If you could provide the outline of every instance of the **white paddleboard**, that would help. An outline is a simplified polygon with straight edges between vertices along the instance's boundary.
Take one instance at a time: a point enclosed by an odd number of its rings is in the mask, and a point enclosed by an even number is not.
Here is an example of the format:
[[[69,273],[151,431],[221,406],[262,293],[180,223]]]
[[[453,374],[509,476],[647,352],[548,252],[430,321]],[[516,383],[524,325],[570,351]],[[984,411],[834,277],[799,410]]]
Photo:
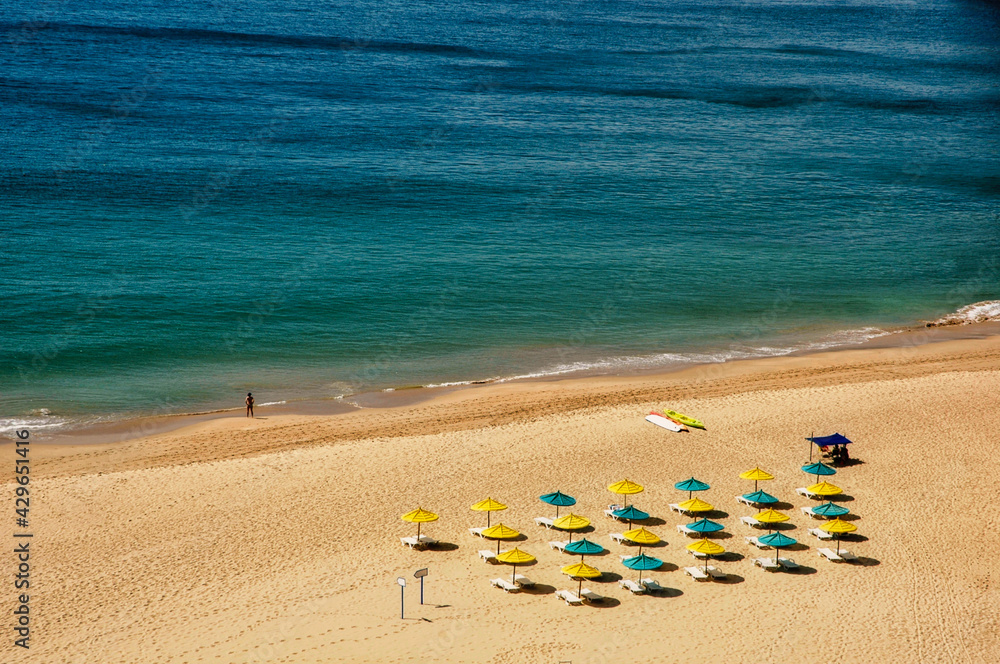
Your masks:
[[[657,414],[650,414],[645,417],[645,420],[670,431],[680,432],[685,428],[675,422]]]

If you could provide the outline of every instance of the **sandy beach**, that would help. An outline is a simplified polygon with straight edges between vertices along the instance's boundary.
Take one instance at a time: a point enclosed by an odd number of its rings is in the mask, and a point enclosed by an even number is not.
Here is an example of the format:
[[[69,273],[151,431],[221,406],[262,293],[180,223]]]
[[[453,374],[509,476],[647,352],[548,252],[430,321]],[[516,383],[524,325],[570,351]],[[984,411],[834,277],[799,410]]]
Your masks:
[[[461,390],[415,405],[324,416],[221,417],[158,435],[109,445],[33,446],[33,634],[31,662],[639,662],[992,662],[1000,645],[1000,517],[994,506],[1000,465],[995,449],[1000,422],[1000,337],[894,348],[867,349],[697,367],[672,374],[490,385]],[[793,492],[813,481],[798,468],[810,458],[805,436],[838,432],[853,438],[852,455],[862,463],[841,469],[831,481],[843,488],[859,531],[843,545],[862,558],[859,564],[834,564],[817,555],[818,541],[805,530],[819,524],[798,509],[816,503]],[[558,568],[579,559],[547,547],[558,533],[533,525],[532,518],[553,512],[537,496],[557,489],[578,498],[573,510],[594,522],[587,537],[607,547],[607,554],[587,559],[606,575],[585,585],[608,598],[604,606],[569,607],[552,594],[575,585]],[[762,487],[788,504],[789,534],[801,543],[787,553],[804,567],[799,573],[766,573],[749,562],[760,553],[744,541],[739,517],[754,512],[733,499],[753,486],[737,474],[759,464],[777,477]],[[635,577],[617,558],[634,549],[611,543],[608,534],[623,528],[601,513],[616,498],[605,487],[625,476],[646,486],[633,502],[654,516],[648,527],[667,541],[646,551],[667,563],[649,575],[670,590],[659,596],[631,596],[616,581]],[[729,536],[717,539],[730,553],[714,565],[731,575],[728,582],[695,582],[681,570],[694,562],[675,527],[690,520],[667,509],[686,496],[672,485],[693,475],[712,486],[698,497],[714,504]],[[482,563],[475,552],[494,546],[467,533],[487,519],[468,507],[489,495],[510,507],[492,516],[526,535],[517,545],[539,559],[522,570],[539,588],[509,595],[490,586],[489,579],[510,574],[509,566]],[[709,429],[675,435],[644,422],[648,410],[667,406],[703,419]],[[419,505],[441,515],[422,530],[446,546],[415,552],[399,544],[416,529],[398,517]],[[408,577],[405,620],[400,619],[398,576]],[[425,605],[412,573],[428,567]]]

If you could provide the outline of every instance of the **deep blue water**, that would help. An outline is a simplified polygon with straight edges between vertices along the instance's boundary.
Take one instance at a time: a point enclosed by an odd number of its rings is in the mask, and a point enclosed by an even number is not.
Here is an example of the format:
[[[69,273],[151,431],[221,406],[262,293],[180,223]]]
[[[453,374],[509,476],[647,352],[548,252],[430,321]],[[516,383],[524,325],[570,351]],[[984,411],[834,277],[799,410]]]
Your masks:
[[[988,2],[368,2],[177,3],[105,1],[26,4],[0,0],[0,420],[42,423],[238,405],[249,388],[263,402],[335,396],[373,389],[562,371],[576,367],[613,371],[691,360],[720,359],[847,341],[1000,297],[1000,9]]]

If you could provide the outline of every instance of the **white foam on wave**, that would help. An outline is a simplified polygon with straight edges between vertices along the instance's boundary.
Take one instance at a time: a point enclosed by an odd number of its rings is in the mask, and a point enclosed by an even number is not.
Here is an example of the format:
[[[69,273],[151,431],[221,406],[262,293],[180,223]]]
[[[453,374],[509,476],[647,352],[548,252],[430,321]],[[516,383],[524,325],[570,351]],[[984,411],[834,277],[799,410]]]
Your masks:
[[[927,323],[928,327],[963,325],[996,321],[1000,321],[1000,300],[989,300],[975,303],[962,307],[955,312]]]
[[[493,378],[428,384],[423,386],[427,388],[461,386],[542,378],[585,372],[644,370],[688,365],[715,364],[739,360],[781,356],[804,351],[817,351],[831,348],[861,344],[869,340],[893,333],[874,326],[851,330],[845,330],[829,334],[814,341],[797,343],[786,346],[742,346],[711,352],[669,353],[635,356],[616,356],[589,361],[582,361],[560,364],[534,372]]]
[[[9,434],[21,430],[26,429],[30,431],[42,429],[45,430],[64,428],[72,424],[72,420],[65,418],[57,417],[49,415],[47,409],[41,409],[35,412],[40,414],[16,417],[0,418],[0,434]]]
[[[287,403],[287,401],[283,400],[282,401],[268,402],[257,404],[258,407],[263,406],[283,405]]]

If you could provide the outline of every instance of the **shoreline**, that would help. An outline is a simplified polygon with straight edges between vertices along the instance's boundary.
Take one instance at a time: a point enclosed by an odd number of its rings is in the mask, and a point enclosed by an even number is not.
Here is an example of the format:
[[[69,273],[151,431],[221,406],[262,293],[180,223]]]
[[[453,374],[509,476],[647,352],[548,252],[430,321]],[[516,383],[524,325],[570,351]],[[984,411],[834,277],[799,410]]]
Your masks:
[[[360,440],[385,440],[514,425],[550,416],[568,416],[595,408],[654,405],[761,392],[882,382],[952,372],[994,371],[1000,367],[1000,334],[975,339],[942,339],[887,347],[859,348],[695,366],[664,374],[557,379],[482,385],[467,389],[451,389],[416,402],[377,408],[363,408],[337,414],[264,414],[251,420],[239,415],[208,417],[192,421],[174,417],[171,430],[118,440],[88,443],[47,443],[36,446],[37,471],[46,477],[111,472],[251,457],[295,449],[355,443]]]
[[[432,401],[450,393],[479,390],[490,386],[583,381],[604,378],[625,378],[668,379],[680,373],[710,367],[729,367],[784,358],[798,358],[870,349],[898,349],[950,342],[1000,337],[1000,321],[963,324],[933,325],[929,323],[922,327],[909,327],[887,333],[862,342],[812,350],[798,350],[783,354],[713,362],[694,363],[617,372],[582,371],[522,378],[469,381],[439,386],[416,386],[359,393],[342,397],[317,400],[282,401],[272,405],[257,405],[257,419],[269,416],[336,416],[365,410],[402,408]],[[229,409],[133,417],[90,424],[51,433],[43,429],[32,433],[39,443],[46,446],[92,445],[120,443],[169,433],[205,422],[245,418],[242,406]],[[14,440],[9,433],[0,434],[0,447]]]

